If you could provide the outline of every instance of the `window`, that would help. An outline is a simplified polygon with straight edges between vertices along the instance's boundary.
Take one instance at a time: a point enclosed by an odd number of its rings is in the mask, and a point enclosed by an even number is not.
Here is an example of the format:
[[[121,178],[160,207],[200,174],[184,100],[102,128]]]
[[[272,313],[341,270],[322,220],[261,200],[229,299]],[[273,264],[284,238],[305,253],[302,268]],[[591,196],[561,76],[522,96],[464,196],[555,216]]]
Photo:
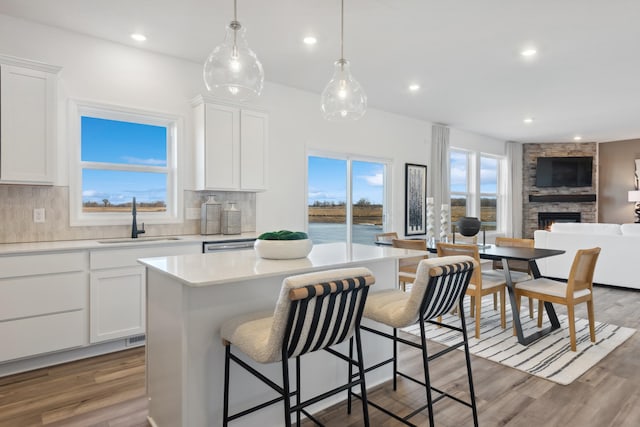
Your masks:
[[[176,163],[177,134],[180,123],[179,118],[122,109],[73,103],[73,124],[77,141],[75,145],[77,163],[72,167],[71,192],[71,225],[96,225],[127,224],[131,222],[132,201],[135,196],[139,221],[151,223],[167,223],[179,221]]]
[[[499,220],[499,204],[500,196],[499,187],[501,157],[480,153],[456,149],[450,149],[450,171],[451,223],[455,223],[461,216],[472,216],[479,217],[485,230],[501,230]]]
[[[308,159],[308,230],[311,240],[317,243],[344,241],[366,244],[374,244],[376,234],[381,233],[385,227],[385,219],[389,217],[385,211],[387,163],[373,160],[348,158],[350,157],[310,155]]]

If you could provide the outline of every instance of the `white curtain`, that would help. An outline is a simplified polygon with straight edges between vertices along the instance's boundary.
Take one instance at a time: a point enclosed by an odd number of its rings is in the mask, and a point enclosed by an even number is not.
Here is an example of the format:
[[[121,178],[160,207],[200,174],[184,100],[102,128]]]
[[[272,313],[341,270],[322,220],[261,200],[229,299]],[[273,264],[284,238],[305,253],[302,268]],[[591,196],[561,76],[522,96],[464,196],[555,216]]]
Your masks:
[[[506,178],[502,180],[502,197],[505,209],[501,209],[502,221],[505,226],[506,236],[517,238],[522,238],[523,218],[523,149],[521,143],[508,141],[506,144],[506,149],[507,159],[503,176]]]
[[[450,129],[442,125],[432,125],[431,155],[430,176],[428,185],[429,191],[429,196],[434,198],[435,231],[437,237],[440,227],[440,210],[441,204],[450,204],[450,181],[449,134]]]

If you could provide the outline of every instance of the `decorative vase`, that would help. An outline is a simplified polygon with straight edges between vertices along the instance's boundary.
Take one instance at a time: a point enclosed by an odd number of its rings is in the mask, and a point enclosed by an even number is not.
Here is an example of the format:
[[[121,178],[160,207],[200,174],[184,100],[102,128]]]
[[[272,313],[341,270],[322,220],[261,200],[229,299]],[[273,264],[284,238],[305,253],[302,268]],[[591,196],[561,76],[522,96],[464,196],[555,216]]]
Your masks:
[[[440,234],[439,238],[441,242],[447,242],[447,238],[449,231],[449,205],[443,204],[441,205],[440,218]]]
[[[468,237],[475,236],[480,230],[481,226],[481,222],[478,218],[474,217],[462,217],[457,221],[458,232],[463,236]]]
[[[254,244],[255,251],[259,257],[267,259],[294,259],[307,257],[313,247],[311,239],[287,240],[267,240],[257,239]]]
[[[431,197],[427,198],[426,211],[426,233],[427,243],[429,247],[434,247],[435,235],[435,224],[434,203],[434,199]]]

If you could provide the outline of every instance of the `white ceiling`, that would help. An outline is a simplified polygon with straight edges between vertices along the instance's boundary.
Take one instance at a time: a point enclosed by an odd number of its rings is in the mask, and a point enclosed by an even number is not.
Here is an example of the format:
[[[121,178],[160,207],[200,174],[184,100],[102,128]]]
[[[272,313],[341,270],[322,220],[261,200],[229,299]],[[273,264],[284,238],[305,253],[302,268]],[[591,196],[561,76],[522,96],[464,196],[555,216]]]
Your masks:
[[[371,107],[447,125],[501,139],[528,142],[568,142],[578,133],[586,141],[607,141],[640,138],[640,24],[640,0],[345,0],[345,57],[352,62],[352,73],[365,89]],[[1,0],[0,13],[43,23],[109,40],[203,63],[210,51],[224,39],[225,27],[232,18],[232,0]],[[320,93],[331,76],[334,61],[339,58],[340,0],[238,0],[238,18],[247,30],[249,44],[264,65],[266,80]],[[526,61],[518,52],[532,45],[539,51],[535,59]],[[312,33],[318,38],[318,44],[311,48],[302,43],[303,36]],[[128,37],[135,31],[147,34],[148,40],[141,45]],[[410,94],[406,86],[415,81],[423,87],[418,94]],[[529,126],[522,122],[527,115],[536,118]]]

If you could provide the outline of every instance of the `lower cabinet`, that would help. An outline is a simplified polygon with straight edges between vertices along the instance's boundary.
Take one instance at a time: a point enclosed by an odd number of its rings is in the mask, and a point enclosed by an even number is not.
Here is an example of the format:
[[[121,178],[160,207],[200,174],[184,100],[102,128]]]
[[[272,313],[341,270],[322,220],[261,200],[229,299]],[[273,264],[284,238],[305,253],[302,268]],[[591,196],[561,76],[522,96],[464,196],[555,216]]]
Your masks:
[[[88,307],[87,301],[88,279],[87,269],[88,265],[86,252],[69,252],[63,253],[6,256],[0,257],[0,343],[0,362],[87,345]]]
[[[145,333],[145,269],[140,265],[126,268],[110,269],[91,273],[90,284],[90,342],[95,343]]]
[[[177,245],[156,245],[144,247],[90,250],[90,256],[89,339],[90,343],[95,343],[144,334],[145,330],[146,310],[146,272],[144,267],[136,261],[140,258],[201,253],[201,242],[191,244]]]

